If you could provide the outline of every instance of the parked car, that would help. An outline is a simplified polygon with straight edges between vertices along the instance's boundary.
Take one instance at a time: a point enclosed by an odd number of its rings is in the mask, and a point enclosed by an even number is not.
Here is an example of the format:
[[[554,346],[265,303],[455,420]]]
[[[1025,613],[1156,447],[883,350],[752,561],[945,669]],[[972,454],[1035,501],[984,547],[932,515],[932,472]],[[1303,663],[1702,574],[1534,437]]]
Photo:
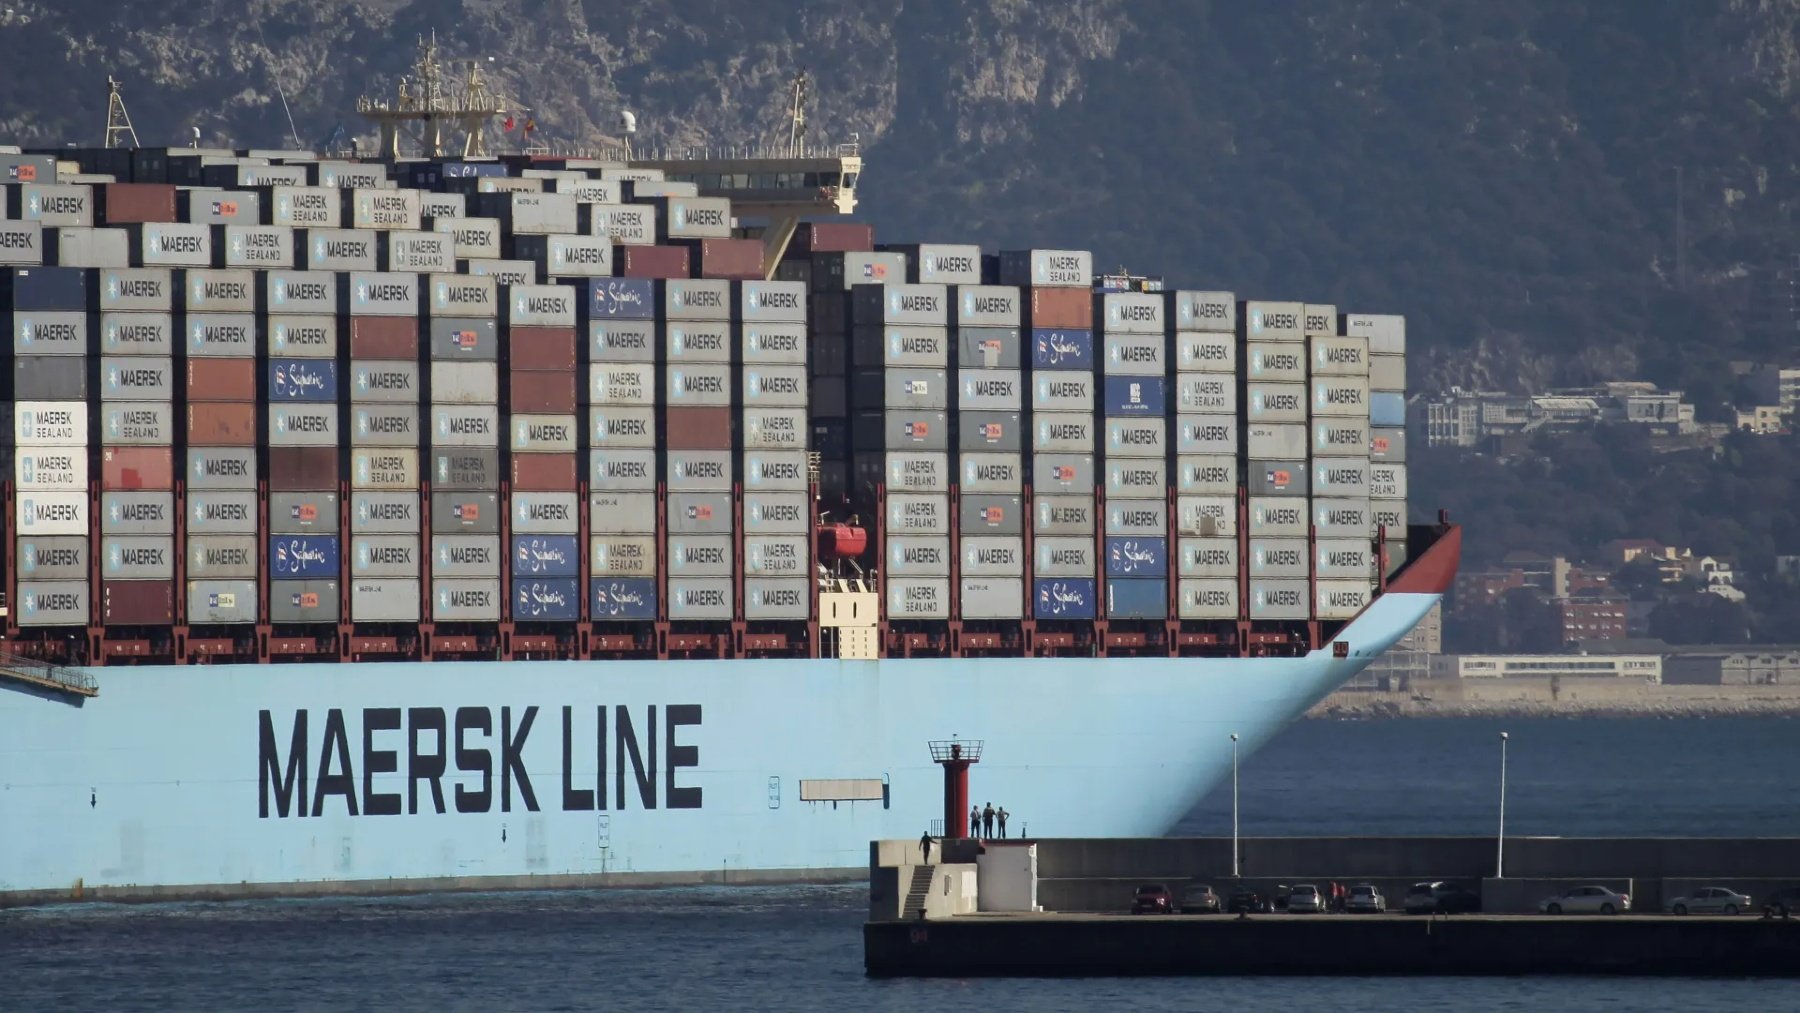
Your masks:
[[[1325,898],[1317,886],[1312,884],[1301,884],[1294,887],[1289,894],[1286,907],[1289,913],[1320,913],[1326,910]]]
[[[1240,889],[1230,894],[1226,901],[1225,909],[1227,913],[1235,914],[1252,913],[1271,913],[1274,908],[1269,899],[1252,890]]]
[[[1167,887],[1161,884],[1147,884],[1138,886],[1134,894],[1131,911],[1133,915],[1146,913],[1163,914],[1173,914],[1173,899]]]
[[[1800,886],[1789,886],[1777,890],[1763,903],[1762,910],[1765,915],[1787,918],[1794,914],[1800,914]]]
[[[1183,914],[1204,913],[1221,913],[1221,899],[1210,885],[1198,884],[1191,884],[1184,888],[1181,898],[1180,909]]]
[[[1427,881],[1413,884],[1403,900],[1403,910],[1408,914],[1451,913],[1479,912],[1480,908],[1480,897],[1473,892],[1444,881]]]
[[[1630,899],[1628,895],[1618,893],[1606,887],[1589,885],[1572,888],[1559,895],[1546,899],[1539,904],[1539,912],[1551,915],[1559,915],[1567,913],[1595,913],[1607,915],[1613,915],[1630,910]]]
[[[1358,884],[1350,887],[1349,891],[1344,903],[1344,910],[1349,913],[1381,913],[1386,911],[1386,901],[1380,891],[1372,884]]]
[[[1751,897],[1723,887],[1707,887],[1692,892],[1686,896],[1673,899],[1668,905],[1669,911],[1678,916],[1707,913],[1734,916],[1751,909]]]

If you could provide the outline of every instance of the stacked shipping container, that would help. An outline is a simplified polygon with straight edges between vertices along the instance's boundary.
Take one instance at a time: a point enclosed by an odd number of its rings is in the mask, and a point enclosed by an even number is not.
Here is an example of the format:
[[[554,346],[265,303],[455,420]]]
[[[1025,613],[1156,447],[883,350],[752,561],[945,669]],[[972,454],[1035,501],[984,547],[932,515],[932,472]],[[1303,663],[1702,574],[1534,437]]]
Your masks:
[[[736,619],[737,529],[733,506],[738,462],[733,452],[732,298],[730,282],[723,280],[670,280],[659,283],[659,325],[665,365],[659,412],[665,455],[666,604],[671,621]]]
[[[180,547],[187,583],[182,590],[188,624],[242,625],[260,621],[261,510],[258,497],[258,311],[272,304],[286,305],[290,272],[188,271],[184,279],[185,308],[177,334],[186,336],[183,381],[183,452],[180,463],[188,494],[180,517],[185,536]],[[149,348],[142,335],[160,335],[162,315],[121,312],[110,315],[103,325],[103,344]],[[247,345],[208,339],[247,325]],[[317,297],[330,287],[330,278],[311,280]],[[261,335],[266,349],[274,326],[265,315]],[[292,390],[301,377],[283,373],[282,390]],[[275,362],[319,360],[291,360],[269,348],[264,357]],[[284,353],[288,334],[284,324],[282,333]],[[315,343],[322,328],[310,330]]]
[[[814,586],[807,412],[810,390],[806,358],[806,288],[800,282],[745,280],[733,284],[734,321],[732,346],[736,349],[741,404],[732,425],[740,450],[739,471],[742,481],[742,615],[747,621],[805,621],[811,618]]]
[[[663,431],[657,407],[658,330],[656,320],[660,294],[655,282],[638,278],[591,282],[582,304],[588,362],[589,530],[588,564],[590,616],[598,624],[659,619],[661,567],[659,563],[658,452]]]
[[[510,478],[511,502],[507,601],[513,621],[568,622],[581,618],[578,481],[579,425],[577,419],[577,328],[579,293],[569,286],[510,286],[506,290],[507,408],[511,455]]]
[[[978,285],[980,258],[975,248],[921,247],[919,261],[954,285],[949,299],[955,325],[950,338],[955,354],[957,403],[955,421],[960,489],[957,510],[959,586],[955,601],[958,617],[967,620],[1016,620],[1024,618],[1026,565],[1024,499],[1027,470],[1024,450],[1026,409],[1020,288],[1013,286]]]
[[[31,627],[87,625],[93,603],[89,481],[90,418],[86,394],[86,357],[89,350],[89,272],[76,269],[33,267],[7,271],[6,309],[14,361],[5,376],[11,433],[6,441],[14,499],[12,559],[17,582],[12,601],[18,625]]]
[[[1241,483],[1238,361],[1235,300],[1230,292],[1178,291],[1167,297],[1165,309],[1174,359],[1173,434],[1177,586],[1176,615],[1184,620],[1236,620],[1241,616],[1240,562],[1243,558],[1237,496]]]
[[[1102,387],[1105,519],[1104,551],[1106,616],[1110,619],[1163,620],[1168,614],[1168,416],[1171,408],[1168,394],[1169,342],[1165,332],[1165,299],[1160,293],[1112,293],[1096,297],[1103,328]]]

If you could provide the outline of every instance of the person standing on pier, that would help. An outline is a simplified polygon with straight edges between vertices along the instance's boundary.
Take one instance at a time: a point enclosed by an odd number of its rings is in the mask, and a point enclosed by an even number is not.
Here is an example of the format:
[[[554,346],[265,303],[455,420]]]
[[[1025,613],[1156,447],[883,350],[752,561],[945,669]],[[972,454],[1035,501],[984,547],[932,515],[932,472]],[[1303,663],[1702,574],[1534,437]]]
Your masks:
[[[992,839],[994,831],[995,810],[991,802],[985,805],[983,813],[983,837]]]
[[[969,827],[969,835],[973,838],[979,838],[981,835],[981,812],[978,806],[972,805],[970,814]]]
[[[999,838],[1003,840],[1007,839],[1007,819],[1009,814],[1002,805],[997,811],[996,816],[998,826]]]

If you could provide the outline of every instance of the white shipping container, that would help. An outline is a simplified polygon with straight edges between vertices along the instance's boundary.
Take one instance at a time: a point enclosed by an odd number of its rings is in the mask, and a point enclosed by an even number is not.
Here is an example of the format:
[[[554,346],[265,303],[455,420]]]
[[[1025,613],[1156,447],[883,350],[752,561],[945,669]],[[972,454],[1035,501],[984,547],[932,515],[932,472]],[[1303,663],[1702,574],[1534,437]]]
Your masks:
[[[1365,498],[1314,498],[1312,502],[1312,523],[1317,537],[1321,539],[1362,539],[1365,543],[1372,530],[1372,517],[1369,500]]]
[[[45,262],[66,267],[99,268],[126,268],[130,266],[129,233],[121,228],[86,228],[62,227],[45,233]]]
[[[1085,536],[1091,539],[1098,527],[1096,502],[1092,495],[1080,496],[1041,496],[1034,499],[1033,530],[1036,535]]]
[[[1307,426],[1298,424],[1252,424],[1245,433],[1245,444],[1248,457],[1253,460],[1299,460],[1305,458],[1309,431]]]
[[[103,311],[171,312],[175,307],[176,292],[171,271],[166,268],[132,268],[109,270],[102,273],[97,309]]]
[[[1382,354],[1370,356],[1369,386],[1372,390],[1405,392],[1406,388],[1406,356]]]
[[[650,205],[592,205],[591,233],[596,236],[606,236],[616,245],[654,245],[657,241],[657,225],[656,208]]]
[[[744,448],[748,450],[806,450],[808,445],[808,422],[805,410],[776,408],[764,409],[744,408],[740,416],[743,434]]]
[[[887,617],[891,620],[922,619],[947,619],[950,615],[950,589],[948,577],[916,577],[912,578],[888,578],[887,583]]]
[[[1093,537],[1079,537],[1058,536],[1036,538],[1033,545],[1034,565],[1033,574],[1037,577],[1091,577],[1096,574],[1098,553]]]
[[[1187,332],[1209,332],[1234,334],[1237,324],[1237,302],[1234,294],[1229,292],[1180,290],[1167,297],[1172,306],[1168,313],[1173,328],[1184,339],[1189,336]]]
[[[1016,411],[1021,409],[1023,401],[1022,389],[1024,374],[1018,370],[962,369],[959,376],[959,388],[958,409],[964,411]]]
[[[59,490],[82,491],[87,489],[89,468],[86,447],[22,447],[14,453],[15,487],[20,490]]]
[[[889,535],[948,535],[951,530],[948,496],[939,494],[890,494],[887,498],[887,520],[886,529]]]
[[[429,281],[430,313],[435,323],[444,318],[491,320],[497,317],[500,306],[499,283],[495,278],[452,273],[435,275]]]
[[[1292,343],[1261,342],[1247,344],[1245,348],[1246,376],[1250,383],[1268,383],[1298,384],[1306,382],[1308,361],[1305,348]]]
[[[1106,332],[1103,337],[1104,347],[1103,371],[1111,375],[1132,375],[1163,376],[1167,371],[1167,351],[1166,338],[1160,334]]]
[[[590,366],[590,403],[597,405],[654,406],[656,402],[655,365],[650,363],[598,363]]]
[[[83,447],[90,443],[87,407],[84,401],[17,401],[12,404],[14,443],[17,447]]]
[[[1166,459],[1159,458],[1135,458],[1109,459],[1105,471],[1106,494],[1109,498],[1148,499],[1162,499],[1170,483]]]
[[[1150,537],[1166,537],[1168,525],[1168,512],[1165,500],[1148,500],[1119,499],[1107,502],[1105,513],[1105,533],[1110,536],[1125,536],[1132,535]]]
[[[1371,550],[1371,544],[1367,538],[1329,539],[1321,538],[1315,542],[1314,558],[1315,572],[1318,580],[1337,579],[1360,580],[1366,582],[1373,579],[1376,562]]]
[[[458,217],[434,217],[430,223],[434,232],[450,235],[453,255],[458,260],[479,259],[497,260],[501,258],[501,229],[497,219]]]
[[[170,402],[103,402],[101,406],[101,444],[119,446],[125,445],[168,446],[175,442],[175,416]]]
[[[349,296],[347,309],[350,315],[391,316],[413,317],[418,315],[420,307],[418,274],[355,271],[348,274],[347,281]]]
[[[1304,307],[1302,303],[1288,302],[1268,302],[1250,301],[1243,304],[1243,323],[1247,341],[1301,341],[1304,337]]]
[[[961,285],[957,290],[955,303],[956,311],[956,325],[960,327],[1019,327],[1022,319],[1020,290],[1014,286]]]
[[[87,535],[89,526],[88,497],[87,491],[20,490],[16,498],[15,515],[16,531],[19,536]]]
[[[1176,419],[1176,431],[1175,450],[1178,455],[1235,455],[1239,449],[1239,425],[1235,415],[1201,415],[1179,414]]]
[[[572,287],[560,285],[514,285],[508,291],[509,300],[507,321],[513,326],[561,327],[574,328],[576,321],[576,293]]]
[[[1252,579],[1283,578],[1306,579],[1309,575],[1310,560],[1307,540],[1303,538],[1253,538],[1249,540],[1248,552],[1249,572]]]
[[[500,423],[498,406],[492,404],[433,404],[431,410],[431,442],[433,447],[498,447],[500,440]]]
[[[1308,388],[1302,384],[1282,384],[1250,382],[1246,384],[1245,397],[1247,420],[1251,423],[1303,423],[1307,422]]]
[[[357,188],[351,191],[352,228],[362,230],[418,232],[422,224],[422,205],[421,196],[418,190]]]
[[[1302,498],[1274,496],[1251,496],[1248,504],[1250,527],[1250,534],[1255,537],[1306,537],[1308,530],[1308,501]]]
[[[453,362],[433,361],[430,365],[431,399],[434,404],[497,404],[499,399],[498,368],[494,362]]]
[[[227,268],[290,269],[295,266],[295,248],[292,228],[283,226],[238,225],[215,226],[215,246],[222,249],[221,263]]]
[[[1024,616],[1024,582],[1021,576],[996,576],[974,577],[965,576],[960,580],[961,590],[958,603],[962,619],[1016,619]]]
[[[1032,380],[1032,407],[1033,412],[1072,412],[1093,413],[1095,406],[1096,391],[1094,374],[1071,371],[1039,371]]]
[[[742,360],[746,366],[756,364],[805,364],[807,360],[807,335],[805,324],[747,324],[742,328]]]
[[[1231,455],[1178,455],[1176,462],[1175,484],[1179,496],[1234,496],[1239,484],[1236,457]]]
[[[377,246],[374,232],[365,230],[315,229],[308,230],[304,243],[307,255],[305,268],[317,272],[375,272],[377,265]]]
[[[1367,458],[1321,458],[1313,462],[1311,481],[1312,495],[1335,498],[1356,498],[1369,496],[1372,489],[1371,469]]]
[[[799,409],[806,408],[809,388],[806,366],[760,365],[744,369],[742,380],[742,396],[745,409],[767,408],[771,409],[790,408]]]
[[[1333,417],[1368,418],[1370,413],[1369,381],[1366,377],[1329,376],[1316,378],[1311,381],[1311,414],[1316,417],[1326,416]]]
[[[1371,366],[1367,338],[1358,336],[1344,337],[1331,337],[1313,336],[1308,339],[1310,354],[1310,367],[1312,376],[1360,376],[1369,374]]]
[[[316,446],[323,447],[336,446],[338,442],[337,407],[331,404],[295,404],[268,404],[270,441],[272,446]]]
[[[448,274],[455,272],[456,251],[453,239],[436,231],[389,231],[383,237],[381,242],[385,255],[382,266],[385,271],[393,272]]]
[[[1373,598],[1374,587],[1369,580],[1327,580],[1321,579],[1316,582],[1316,614],[1318,618],[1328,620],[1351,619],[1363,610]]]
[[[811,511],[807,495],[803,492],[758,492],[744,494],[743,523],[745,534],[807,534],[811,529],[810,521]],[[890,512],[894,509],[890,499]]]
[[[1021,494],[1024,484],[1024,458],[1021,454],[1001,453],[962,453],[960,459],[962,492],[966,494]]]
[[[589,410],[590,445],[595,448],[652,448],[658,445],[655,408],[646,407],[624,407],[613,405],[601,405]]]
[[[1235,415],[1237,408],[1237,381],[1234,376],[1222,373],[1177,373],[1176,378],[1176,410],[1180,413],[1214,414]]]
[[[320,271],[269,271],[265,276],[268,313],[290,315],[335,315],[338,308],[337,279],[333,273]]]
[[[657,572],[657,552],[656,539],[652,536],[628,536],[605,534],[592,536],[590,540],[589,567],[593,576],[654,576]]]
[[[999,254],[1000,283],[1007,285],[1041,287],[1060,287],[1089,288],[1093,283],[1094,272],[1091,253],[1086,251],[1035,249],[1003,251]]]
[[[14,354],[39,356],[46,355],[79,356],[88,354],[89,319],[86,313],[78,311],[55,311],[44,313],[17,312],[11,315]],[[24,390],[14,392],[30,394]]]
[[[1175,335],[1175,367],[1179,375],[1185,373],[1220,374],[1235,378],[1238,357],[1236,338],[1231,334],[1183,332]]]
[[[804,620],[811,616],[813,588],[811,578],[760,578],[744,580],[744,610],[747,619],[777,619]]]
[[[1093,415],[1085,413],[1045,413],[1034,415],[1032,448],[1035,452],[1089,454],[1094,453],[1096,440],[1096,421]]]
[[[1317,418],[1308,429],[1311,435],[1310,449],[1313,457],[1369,457],[1371,442],[1370,427],[1366,419],[1350,418]]]
[[[1406,329],[1404,316],[1392,315],[1351,314],[1344,314],[1342,321],[1342,333],[1347,336],[1366,337],[1369,341],[1370,355],[1404,355],[1406,350]]]
[[[732,325],[722,321],[680,321],[667,323],[665,346],[667,363],[672,366],[684,363],[731,363],[733,350]]]
[[[173,223],[153,223],[131,226],[133,260],[140,267],[210,267],[212,260],[212,233],[209,225]]]
[[[1407,499],[1407,466],[1403,463],[1380,462],[1371,465],[1369,475],[1369,491],[1372,498],[1377,499],[1403,501]]]
[[[1240,614],[1238,581],[1234,578],[1189,578],[1178,581],[1178,614],[1181,619],[1202,620],[1237,620]]]
[[[768,577],[803,577],[809,575],[811,568],[808,539],[804,536],[783,535],[745,537],[743,542],[745,576]]]
[[[1165,331],[1165,300],[1162,294],[1138,293],[1107,293],[1102,296],[1101,325],[1105,331],[1114,333],[1161,334]]]
[[[1104,419],[1106,455],[1110,458],[1166,458],[1169,443],[1166,418],[1159,417],[1109,418]]]
[[[268,224],[309,229],[341,229],[341,202],[335,190],[323,187],[278,185],[271,188],[271,199],[264,204]]]
[[[371,491],[398,491],[417,490],[420,479],[420,452],[415,448],[354,448],[351,455],[351,484],[353,489]]]
[[[746,451],[743,455],[744,482],[747,489],[758,491],[807,491],[809,479],[805,453],[801,451]]]
[[[1339,315],[1335,305],[1307,304],[1303,307],[1304,317],[1303,328],[1308,337],[1319,336],[1333,336],[1338,334],[1338,321]]]
[[[1181,578],[1223,578],[1235,580],[1239,572],[1239,543],[1236,537],[1180,537],[1177,542],[1177,572]]]
[[[1306,619],[1310,617],[1310,594],[1309,581],[1302,579],[1267,579],[1251,581],[1249,611],[1252,620]]]

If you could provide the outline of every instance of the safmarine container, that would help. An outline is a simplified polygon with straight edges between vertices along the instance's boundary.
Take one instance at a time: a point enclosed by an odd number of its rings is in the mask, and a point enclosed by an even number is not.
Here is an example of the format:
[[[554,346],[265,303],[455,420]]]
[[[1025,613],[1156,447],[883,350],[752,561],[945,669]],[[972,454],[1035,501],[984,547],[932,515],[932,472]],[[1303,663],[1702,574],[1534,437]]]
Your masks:
[[[311,535],[278,535],[270,538],[269,552],[270,574],[278,579],[331,577],[339,570],[339,539],[335,536]]]
[[[1092,578],[1071,578],[1054,577],[1035,579],[1033,593],[1033,616],[1038,619],[1094,620],[1099,614],[1099,594],[1096,580]]]
[[[1124,537],[1108,537],[1105,541],[1105,563],[1107,576],[1129,578],[1166,576],[1168,569],[1168,544],[1166,538],[1151,536],[1141,537],[1128,536]]]
[[[512,590],[511,615],[515,621],[571,622],[580,619],[581,598],[578,579],[574,577],[554,578],[515,579]]]
[[[655,578],[595,578],[590,583],[590,615],[597,622],[612,622],[654,620],[657,616],[657,582]]]
[[[1163,619],[1168,611],[1166,578],[1145,579],[1133,578],[1108,579],[1105,583],[1106,617],[1116,619]]]
[[[529,576],[535,578],[562,578],[579,576],[581,563],[579,540],[576,536],[560,535],[523,535],[512,537],[511,572],[515,575]]]
[[[948,577],[888,577],[887,582],[887,619],[892,620],[925,619],[948,619],[951,611],[950,583]]]
[[[335,402],[339,395],[337,364],[332,360],[272,358],[267,363],[267,396],[271,402]]]

